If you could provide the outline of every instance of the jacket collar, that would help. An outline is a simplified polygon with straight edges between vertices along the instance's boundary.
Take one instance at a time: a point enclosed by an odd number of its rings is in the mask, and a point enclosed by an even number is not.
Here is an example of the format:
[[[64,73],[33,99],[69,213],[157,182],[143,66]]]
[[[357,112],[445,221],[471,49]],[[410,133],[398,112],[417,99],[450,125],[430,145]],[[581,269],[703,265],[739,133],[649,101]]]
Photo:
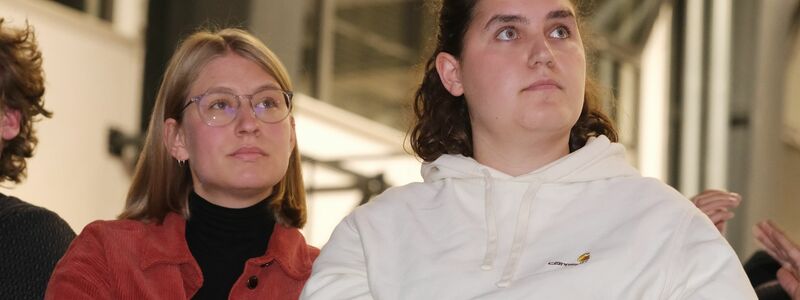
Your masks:
[[[254,259],[254,263],[261,265],[276,262],[287,275],[297,280],[303,280],[310,276],[313,261],[310,252],[310,248],[306,243],[305,239],[297,228],[288,227],[279,223],[276,223],[265,255]]]
[[[149,268],[157,264],[196,264],[185,240],[185,218],[177,213],[168,213],[161,224],[153,222],[146,224],[147,229],[143,241],[141,251],[141,263],[140,267],[144,270]]]
[[[201,274],[199,267],[188,247],[185,237],[186,220],[182,215],[175,213],[168,213],[162,224],[152,223],[147,224],[147,233],[143,240],[141,251],[141,259],[140,266],[143,271],[157,264],[170,264],[177,265],[188,264],[188,271],[195,272]],[[304,238],[298,229],[289,227],[276,223],[265,255],[251,260],[259,266],[276,262],[286,274],[295,279],[302,280],[310,275],[312,263],[311,251]]]
[[[178,214],[174,213],[170,213],[165,216],[163,223],[151,222],[145,224],[145,233],[141,240],[140,257],[140,268],[144,271],[154,266],[164,264],[177,266],[181,272],[185,290],[187,294],[192,295],[202,286],[203,281],[201,269],[192,256],[185,239],[185,218]]]

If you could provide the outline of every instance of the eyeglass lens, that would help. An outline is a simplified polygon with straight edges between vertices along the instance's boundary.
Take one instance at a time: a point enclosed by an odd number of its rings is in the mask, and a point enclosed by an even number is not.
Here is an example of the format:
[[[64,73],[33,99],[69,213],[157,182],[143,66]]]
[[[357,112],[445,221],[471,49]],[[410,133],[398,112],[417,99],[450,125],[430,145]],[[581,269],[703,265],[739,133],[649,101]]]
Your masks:
[[[265,90],[249,96],[238,96],[227,93],[212,93],[204,95],[197,103],[201,115],[208,124],[212,126],[220,126],[228,124],[236,118],[241,104],[240,97],[247,101],[251,106],[256,118],[267,123],[274,123],[279,122],[289,115],[288,97],[281,90]]]

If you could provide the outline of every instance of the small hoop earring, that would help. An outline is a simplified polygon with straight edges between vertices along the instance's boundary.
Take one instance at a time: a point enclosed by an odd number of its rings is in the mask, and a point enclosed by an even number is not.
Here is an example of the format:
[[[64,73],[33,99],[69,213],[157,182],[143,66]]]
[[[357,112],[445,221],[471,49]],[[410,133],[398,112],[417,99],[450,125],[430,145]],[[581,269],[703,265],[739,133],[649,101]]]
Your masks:
[[[185,160],[177,160],[179,167],[183,167]]]

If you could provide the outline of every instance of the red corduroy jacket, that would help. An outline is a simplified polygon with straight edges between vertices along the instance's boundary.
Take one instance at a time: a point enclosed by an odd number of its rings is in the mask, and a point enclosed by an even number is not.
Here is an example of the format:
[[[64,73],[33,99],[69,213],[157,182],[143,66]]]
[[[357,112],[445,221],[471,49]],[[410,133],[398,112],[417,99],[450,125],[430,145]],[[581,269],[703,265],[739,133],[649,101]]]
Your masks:
[[[161,225],[131,220],[97,221],[86,226],[81,234],[73,241],[64,257],[58,262],[50,280],[45,299],[190,299],[202,285],[203,280],[200,268],[190,252],[185,239],[185,219],[178,214],[170,213]],[[229,299],[297,299],[310,274],[313,261],[319,253],[318,249],[308,246],[298,229],[276,224],[264,256],[250,259],[246,262],[243,274],[238,278],[229,295]]]

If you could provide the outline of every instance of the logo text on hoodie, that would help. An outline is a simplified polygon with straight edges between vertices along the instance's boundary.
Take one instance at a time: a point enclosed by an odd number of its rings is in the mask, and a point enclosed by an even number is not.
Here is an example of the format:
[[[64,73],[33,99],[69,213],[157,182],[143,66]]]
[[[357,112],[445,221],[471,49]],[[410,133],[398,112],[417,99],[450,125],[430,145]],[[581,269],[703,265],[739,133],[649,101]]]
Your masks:
[[[586,252],[578,256],[578,257],[575,263],[569,263],[557,261],[554,261],[548,262],[548,265],[569,266],[576,266],[587,262],[591,257],[590,252]]]

